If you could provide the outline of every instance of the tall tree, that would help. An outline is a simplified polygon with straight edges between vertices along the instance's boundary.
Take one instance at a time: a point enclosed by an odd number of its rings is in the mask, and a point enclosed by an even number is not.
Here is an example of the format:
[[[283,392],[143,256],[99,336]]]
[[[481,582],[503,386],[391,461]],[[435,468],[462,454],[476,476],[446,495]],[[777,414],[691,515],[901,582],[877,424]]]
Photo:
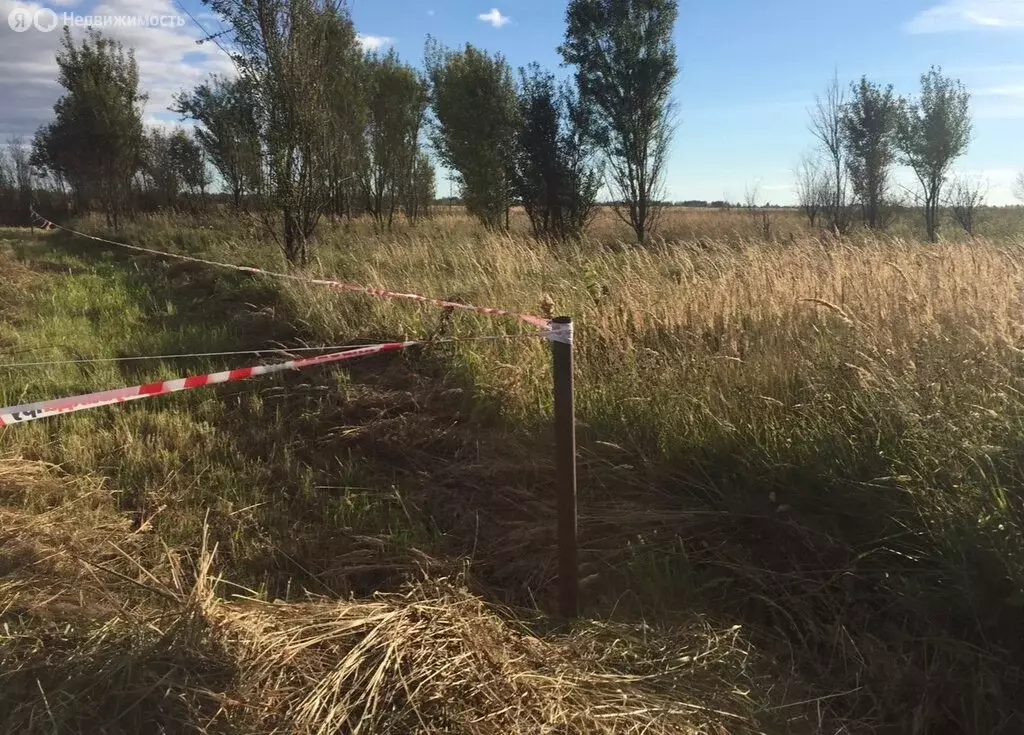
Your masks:
[[[972,130],[969,107],[970,95],[961,82],[945,76],[939,67],[932,67],[921,79],[921,89],[919,99],[903,104],[897,127],[897,143],[903,163],[913,170],[921,187],[920,198],[923,204],[927,234],[930,240],[937,242],[940,222],[939,217],[943,186],[953,162],[966,151],[971,138]]]
[[[133,50],[125,52],[121,44],[105,37],[97,30],[89,29],[79,48],[66,27],[56,59],[59,72],[58,81],[66,91],[54,106],[55,120],[38,131],[33,142],[33,165],[53,172],[71,184],[79,210],[86,208],[93,196],[98,197],[110,224],[117,227],[120,217],[129,207],[132,182],[141,165],[144,143],[142,107],[147,97],[139,91],[139,73]]]
[[[219,173],[232,196],[235,207],[240,208],[245,193],[258,191],[260,184],[260,153],[259,130],[252,99],[244,79],[229,79],[213,76],[210,80],[187,92],[178,93],[173,110],[200,123],[194,132],[209,160]]]
[[[351,18],[340,0],[210,0],[211,5],[233,30],[234,58],[256,113],[262,157],[263,200],[258,215],[290,263],[306,263],[317,224],[329,204],[331,192],[328,174],[339,154],[343,139],[338,135],[335,94],[338,79],[351,74],[351,63],[361,63],[361,54]]]
[[[426,48],[426,65],[433,92],[431,99],[434,118],[431,141],[441,163],[454,171],[468,212],[478,218],[489,229],[506,229],[513,196],[512,177],[515,138],[519,125],[516,91],[511,69],[502,55],[492,56],[468,44],[463,51],[450,51],[431,39]]]
[[[517,195],[524,207],[537,237],[565,240],[580,237],[594,212],[601,177],[593,164],[593,147],[587,106],[581,105],[569,84],[557,89],[553,75],[534,64],[521,71],[519,103],[522,126],[518,134],[515,185]]]
[[[368,122],[367,93],[369,88],[368,71],[363,48],[350,33],[348,24],[335,24],[332,31],[334,35],[329,47],[331,56],[328,62],[329,73],[326,92],[328,101],[332,140],[328,152],[325,179],[327,195],[327,211],[335,215],[358,216],[365,212],[363,173],[369,164],[369,155],[366,131]]]
[[[656,224],[661,211],[656,202],[663,198],[663,183],[673,128],[673,107],[670,97],[672,84],[677,74],[676,51],[672,34],[678,11],[677,0],[571,0],[566,11],[567,26],[563,45],[559,49],[565,63],[576,67],[576,79],[582,104],[593,108],[597,135],[604,153],[611,191],[617,201],[616,212],[635,232],[638,242],[643,244]]]
[[[883,88],[862,77],[858,84],[851,85],[851,99],[843,108],[841,122],[846,155],[846,164],[854,194],[860,202],[866,224],[874,230],[886,225],[889,174],[896,155],[896,132],[900,106],[891,86]]]
[[[820,151],[827,163],[824,174],[827,178],[829,194],[825,211],[829,226],[836,234],[843,234],[848,231],[852,223],[849,199],[846,151],[843,120],[846,107],[846,97],[836,74],[823,95],[816,95],[814,107],[810,111],[809,129],[816,140]]]
[[[412,173],[403,192],[403,207],[407,217],[413,221],[422,218],[430,217],[430,208],[434,201],[436,192],[436,176],[433,163],[427,153],[421,150],[415,156]]]
[[[31,150],[20,136],[14,136],[8,139],[6,149],[6,157],[0,152],[0,188],[10,188],[11,207],[15,216],[15,221],[20,223],[27,217],[33,194],[33,180],[31,162]],[[6,173],[7,183],[3,183],[5,177],[3,169],[8,169]]]
[[[211,183],[207,167],[207,160],[203,146],[197,136],[191,135],[183,129],[179,128],[172,135],[170,141],[170,155],[181,184],[193,196],[204,196],[206,188]]]
[[[1021,171],[1015,179],[1013,188],[1015,197],[1024,203],[1024,171]]]
[[[155,200],[156,206],[173,207],[177,206],[181,185],[180,173],[174,161],[172,150],[172,137],[159,127],[155,127],[148,132],[145,139],[142,170],[142,175],[149,192],[149,200]]]
[[[369,210],[379,225],[391,226],[399,204],[400,192],[411,179],[419,146],[419,135],[428,102],[428,91],[425,83],[413,68],[402,64],[393,50],[382,56],[371,56],[368,63],[368,88],[367,93],[368,111],[367,140],[368,162],[363,175]]]

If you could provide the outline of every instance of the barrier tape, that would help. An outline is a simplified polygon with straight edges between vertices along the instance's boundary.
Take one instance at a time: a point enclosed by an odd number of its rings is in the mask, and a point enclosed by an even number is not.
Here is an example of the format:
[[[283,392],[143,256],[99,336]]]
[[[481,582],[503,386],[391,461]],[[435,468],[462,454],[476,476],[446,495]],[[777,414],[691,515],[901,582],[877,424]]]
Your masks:
[[[574,331],[572,322],[563,323],[552,321],[550,324],[550,330],[548,338],[551,341],[572,345],[574,338]]]
[[[326,286],[337,291],[358,293],[383,298],[409,300],[444,308],[471,311],[480,314],[513,318],[536,327],[548,330],[551,323],[549,319],[490,307],[482,307],[413,294],[373,288],[324,279],[317,279],[214,261],[137,246],[110,240],[80,232],[52,222],[31,209],[31,216],[40,222],[44,229],[59,229],[78,236],[140,252],[249,273]]]
[[[109,390],[4,408],[0,408],[0,427],[72,412],[208,386],[223,383],[247,380],[254,377],[291,370],[295,370],[388,352],[398,351],[421,343],[414,341],[406,341],[373,345],[315,357],[297,359],[275,364],[255,366],[130,387]]]

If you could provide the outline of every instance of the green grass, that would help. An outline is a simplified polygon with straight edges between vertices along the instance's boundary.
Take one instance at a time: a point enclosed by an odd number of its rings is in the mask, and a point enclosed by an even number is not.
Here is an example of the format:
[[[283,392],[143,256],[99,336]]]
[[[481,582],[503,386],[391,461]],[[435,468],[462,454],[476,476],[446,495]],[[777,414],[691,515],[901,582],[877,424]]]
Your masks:
[[[1008,209],[992,239],[930,245],[858,234],[849,244],[815,237],[792,219],[793,238],[770,244],[750,240],[737,213],[675,213],[666,228],[709,235],[642,252],[590,243],[567,250],[548,250],[519,237],[485,237],[461,217],[443,218],[380,237],[363,222],[327,228],[314,271],[351,281],[536,313],[544,295],[577,320],[581,556],[587,614],[641,631],[653,623],[666,637],[704,620],[716,631],[740,626],[724,676],[750,695],[727,701],[749,727],[776,732],[1015,732],[1024,727],[1016,704],[1024,693],[1019,625],[1024,607],[1022,515],[1024,383],[1021,378],[1023,243]],[[517,323],[459,314],[452,321],[453,337],[508,334],[507,342],[461,342],[355,364],[160,398],[14,427],[2,434],[6,453],[58,464],[65,473],[100,480],[120,511],[153,528],[168,546],[196,558],[204,531],[219,547],[219,570],[227,579],[270,598],[300,599],[305,589],[339,598],[465,569],[472,589],[493,601],[551,609],[554,549],[550,435],[550,378],[546,345]],[[1,340],[12,361],[364,342],[431,335],[439,324],[436,310],[135,256],[83,240],[7,233],[13,299],[4,299]],[[251,358],[219,358],[187,362],[47,367],[0,371],[0,399],[9,404],[251,363]],[[115,235],[128,242],[283,270],[279,255],[236,222],[152,218]],[[720,678],[703,688],[724,696]]]
[[[359,552],[338,529],[385,539],[383,551],[424,534],[402,510],[398,492],[376,489],[380,474],[371,457],[322,450],[326,436],[338,431],[339,408],[349,401],[354,389],[343,371],[316,368],[311,372],[185,393],[18,426],[4,433],[5,451],[60,465],[67,474],[104,476],[119,508],[140,523],[152,518],[166,542],[182,549],[196,545],[204,520],[211,524],[237,583],[276,596],[297,580],[318,591],[347,592],[349,587],[323,569]],[[16,317],[5,325],[8,363],[273,348],[301,344],[301,331],[292,325],[275,283],[145,259],[78,255],[69,243],[48,247],[54,239],[14,243],[14,252],[38,272],[27,275]],[[109,362],[2,369],[0,396],[5,405],[214,371],[283,357],[235,356],[165,361]],[[368,361],[367,365],[390,370],[395,361]]]

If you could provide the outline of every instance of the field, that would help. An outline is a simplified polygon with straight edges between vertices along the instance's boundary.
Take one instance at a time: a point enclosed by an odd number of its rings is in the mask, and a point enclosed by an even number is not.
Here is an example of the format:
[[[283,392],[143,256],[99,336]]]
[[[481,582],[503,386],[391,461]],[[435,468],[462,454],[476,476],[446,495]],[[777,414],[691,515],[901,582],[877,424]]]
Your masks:
[[[550,368],[547,344],[513,321],[434,310],[134,253],[60,232],[0,230],[0,405],[13,404],[277,360],[249,355],[96,362],[78,360],[378,342],[443,334],[454,341],[329,367],[210,388],[8,427],[0,438],[0,732],[901,733],[1016,733],[1024,731],[1024,525],[1024,210],[988,210],[981,236],[924,245],[907,222],[887,236],[854,235],[845,240],[807,230],[795,211],[774,211],[772,242],[759,239],[760,222],[743,211],[670,210],[657,245],[636,250],[606,212],[587,243],[557,249],[530,241],[520,214],[512,236],[487,235],[458,211],[441,209],[434,219],[381,235],[367,222],[326,224],[311,272],[363,284],[539,314],[546,300],[576,320],[583,619],[569,623],[553,616],[555,553]],[[243,216],[143,217],[113,234],[88,217],[77,228],[136,245],[283,271],[280,255]]]

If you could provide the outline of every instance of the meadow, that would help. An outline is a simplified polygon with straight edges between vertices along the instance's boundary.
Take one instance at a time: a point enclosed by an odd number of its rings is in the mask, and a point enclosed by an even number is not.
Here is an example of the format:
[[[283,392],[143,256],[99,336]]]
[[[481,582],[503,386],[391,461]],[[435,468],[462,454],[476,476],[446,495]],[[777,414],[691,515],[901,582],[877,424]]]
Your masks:
[[[925,244],[908,218],[881,235],[858,232],[844,239],[809,229],[795,210],[772,210],[772,240],[764,240],[761,216],[742,210],[669,209],[656,244],[635,249],[609,212],[602,212],[586,243],[554,247],[530,240],[520,212],[509,235],[487,234],[457,210],[440,207],[432,219],[381,234],[367,221],[325,223],[311,274],[534,314],[546,303],[576,319],[582,620],[554,617],[555,553],[549,346],[516,322],[380,300],[134,253],[59,232],[0,230],[0,404],[6,405],[253,364],[255,356],[92,362],[105,358],[369,343],[442,334],[453,341],[357,362],[140,401],[2,429],[0,451],[0,732],[288,732],[627,733],[1015,733],[1023,731],[1024,512],[1024,209],[985,209],[975,238],[947,229],[944,242]],[[146,247],[285,271],[281,255],[246,216],[143,216],[114,233],[88,216],[73,223],[79,230]]]

